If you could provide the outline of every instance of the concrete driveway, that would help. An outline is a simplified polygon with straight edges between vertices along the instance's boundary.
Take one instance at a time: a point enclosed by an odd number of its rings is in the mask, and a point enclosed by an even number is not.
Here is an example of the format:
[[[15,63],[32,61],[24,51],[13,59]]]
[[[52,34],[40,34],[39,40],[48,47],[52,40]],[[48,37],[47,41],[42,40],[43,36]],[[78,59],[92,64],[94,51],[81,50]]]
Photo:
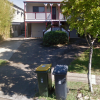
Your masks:
[[[17,50],[12,56],[9,60],[9,62],[8,64],[4,66],[0,66],[0,97],[9,98],[7,99],[16,100],[33,100],[34,95],[38,92],[37,75],[36,77],[35,68],[37,67],[41,64],[47,64],[52,63],[52,65],[53,67],[57,65],[58,64],[65,64],[69,65],[75,58],[77,56],[87,48],[87,46],[83,46],[83,45],[87,45],[83,42],[81,45],[80,42],[82,40],[79,40],[73,44],[67,45],[69,46],[55,47],[45,47],[40,43],[42,43],[42,39],[32,39],[28,40],[25,40],[20,46]]]

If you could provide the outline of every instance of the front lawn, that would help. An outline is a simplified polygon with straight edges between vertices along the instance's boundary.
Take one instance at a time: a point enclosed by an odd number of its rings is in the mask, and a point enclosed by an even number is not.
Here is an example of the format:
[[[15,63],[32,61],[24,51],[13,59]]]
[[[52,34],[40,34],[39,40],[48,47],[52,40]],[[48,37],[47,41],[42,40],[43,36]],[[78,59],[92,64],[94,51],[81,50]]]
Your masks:
[[[100,100],[100,85],[93,85],[94,93],[89,92],[88,85],[87,83],[77,82],[68,82],[69,92],[67,96],[67,100]]]
[[[74,60],[69,66],[68,72],[69,70],[69,72],[82,73],[87,74],[88,70],[88,66],[89,56],[89,50],[86,50],[85,52],[81,54],[81,56],[76,58],[76,60]],[[93,51],[92,64],[92,74],[99,75],[100,75],[100,48],[98,49],[94,49]]]
[[[77,82],[66,82],[69,84],[67,85],[69,89],[69,93],[67,95],[67,99],[65,100],[100,100],[100,85],[93,85],[94,93],[89,92],[88,85],[87,83]],[[54,91],[51,95],[48,96],[50,97],[43,97],[39,96],[39,93],[37,97],[35,97],[35,99],[42,100],[56,100],[56,97],[54,92],[56,91]]]

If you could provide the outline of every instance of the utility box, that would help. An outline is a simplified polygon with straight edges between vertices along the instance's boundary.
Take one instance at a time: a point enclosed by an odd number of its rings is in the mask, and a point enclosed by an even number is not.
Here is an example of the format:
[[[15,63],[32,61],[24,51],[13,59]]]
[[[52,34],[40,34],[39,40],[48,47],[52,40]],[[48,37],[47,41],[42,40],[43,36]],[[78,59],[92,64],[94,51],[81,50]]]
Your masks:
[[[67,89],[68,91],[67,86],[67,81],[66,77],[68,69],[68,66],[66,65],[56,65],[56,67],[54,69],[53,74],[55,77],[55,89],[56,99],[59,100],[66,100],[67,96],[67,91],[68,93]]]
[[[42,97],[43,96],[48,97],[50,90],[51,92],[52,86],[52,82],[51,69],[52,64],[41,64],[40,66],[36,68],[37,77],[38,81],[39,93]]]

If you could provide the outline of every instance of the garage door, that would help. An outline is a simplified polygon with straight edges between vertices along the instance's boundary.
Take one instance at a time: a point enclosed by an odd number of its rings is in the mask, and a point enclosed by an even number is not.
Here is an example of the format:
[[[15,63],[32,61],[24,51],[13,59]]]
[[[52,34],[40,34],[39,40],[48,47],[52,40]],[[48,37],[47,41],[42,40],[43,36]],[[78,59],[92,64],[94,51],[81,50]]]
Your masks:
[[[31,32],[31,36],[34,37],[43,37],[43,30],[47,29],[46,28],[46,24],[44,23],[33,23],[32,25]]]

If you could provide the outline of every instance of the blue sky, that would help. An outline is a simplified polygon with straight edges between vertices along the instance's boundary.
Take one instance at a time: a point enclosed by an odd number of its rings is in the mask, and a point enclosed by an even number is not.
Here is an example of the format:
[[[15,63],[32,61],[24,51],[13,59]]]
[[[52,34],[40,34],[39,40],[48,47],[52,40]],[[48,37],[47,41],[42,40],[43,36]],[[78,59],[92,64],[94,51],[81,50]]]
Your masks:
[[[22,2],[26,0],[8,0],[14,3],[15,5],[19,6],[19,7],[24,9],[24,3]]]

